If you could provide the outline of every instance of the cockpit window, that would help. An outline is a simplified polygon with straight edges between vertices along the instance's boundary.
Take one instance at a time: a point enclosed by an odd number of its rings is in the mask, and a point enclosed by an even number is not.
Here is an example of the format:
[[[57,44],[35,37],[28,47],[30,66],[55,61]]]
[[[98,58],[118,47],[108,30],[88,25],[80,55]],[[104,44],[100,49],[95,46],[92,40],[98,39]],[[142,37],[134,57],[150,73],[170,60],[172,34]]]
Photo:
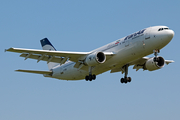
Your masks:
[[[162,28],[161,28],[157,31],[162,31],[164,29]]]
[[[157,31],[167,30],[170,28],[159,28],[159,30]]]

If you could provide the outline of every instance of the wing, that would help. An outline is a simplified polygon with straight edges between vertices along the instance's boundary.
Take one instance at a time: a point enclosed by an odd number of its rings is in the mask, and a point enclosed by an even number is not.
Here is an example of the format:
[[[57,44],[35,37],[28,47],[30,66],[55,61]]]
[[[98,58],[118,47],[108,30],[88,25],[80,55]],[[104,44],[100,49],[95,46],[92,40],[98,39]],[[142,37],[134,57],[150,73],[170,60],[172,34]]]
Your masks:
[[[85,59],[87,55],[91,54],[91,52],[74,52],[62,51],[58,51],[42,50],[31,49],[15,48],[10,48],[4,51],[6,51],[19,53],[23,53],[19,56],[22,57],[24,57],[26,61],[27,58],[36,59],[37,61],[38,62],[42,60],[43,61],[47,61],[47,63],[52,62],[54,62],[62,64],[66,62],[68,60],[73,61],[78,63],[80,60],[84,60]],[[104,52],[104,54],[108,56],[111,56],[115,53],[109,52]]]
[[[140,68],[141,69],[145,70],[144,67],[144,66],[147,60],[151,59],[147,57],[143,57],[143,58],[138,59],[129,63],[127,63],[127,64],[131,65],[129,66],[134,65],[133,69],[136,69],[137,72]],[[113,68],[111,71],[111,73],[118,72],[122,72],[123,75],[124,71],[123,66],[121,66],[119,67]],[[169,63],[173,63],[175,61],[171,60],[165,60],[165,62],[168,66]]]
[[[42,50],[30,49],[14,48],[8,48],[10,49],[5,50],[10,52],[23,53],[19,56],[21,57],[25,57],[25,61],[27,58],[36,59],[38,63],[41,59],[43,61],[52,62],[61,63],[61,64],[65,63],[67,59],[72,60],[70,61],[78,62],[78,60],[82,58],[88,54],[90,53],[88,52],[72,52],[60,51],[56,51]]]

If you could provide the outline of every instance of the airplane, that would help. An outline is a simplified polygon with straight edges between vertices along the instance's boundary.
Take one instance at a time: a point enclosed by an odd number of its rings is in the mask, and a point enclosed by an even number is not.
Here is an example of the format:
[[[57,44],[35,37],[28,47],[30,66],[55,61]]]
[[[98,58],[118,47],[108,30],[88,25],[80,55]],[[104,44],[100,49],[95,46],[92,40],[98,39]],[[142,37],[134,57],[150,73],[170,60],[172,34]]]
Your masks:
[[[43,50],[32,49],[14,48],[13,47],[5,50],[11,52],[21,53],[20,57],[24,57],[26,61],[28,58],[37,60],[37,62],[42,61],[46,61],[49,69],[49,71],[26,70],[19,69],[15,71],[21,72],[34,73],[39,74],[43,74],[44,77],[48,77],[63,80],[80,80],[84,79],[87,81],[91,81],[96,79],[96,75],[103,73],[110,70],[110,73],[120,72],[124,73],[124,77],[120,79],[120,83],[126,83],[131,82],[131,77],[128,77],[128,67],[134,65],[133,69],[139,70],[140,69],[151,71],[157,70],[163,68],[165,64],[169,65],[167,64],[174,62],[173,60],[166,60],[162,57],[157,55],[161,49],[167,45],[172,39],[174,35],[174,31],[170,29],[166,26],[152,26],[154,27],[149,27],[141,30],[129,35],[108,44],[96,49],[89,52],[77,52],[61,51],[57,51],[47,38],[40,40]],[[154,53],[154,57],[144,57],[153,53]]]

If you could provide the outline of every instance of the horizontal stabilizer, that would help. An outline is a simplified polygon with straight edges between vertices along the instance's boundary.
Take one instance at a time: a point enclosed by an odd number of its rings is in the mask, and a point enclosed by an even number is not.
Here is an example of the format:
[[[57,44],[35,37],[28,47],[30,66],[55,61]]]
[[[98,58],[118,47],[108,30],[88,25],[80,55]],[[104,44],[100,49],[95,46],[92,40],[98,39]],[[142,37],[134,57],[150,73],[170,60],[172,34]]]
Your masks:
[[[22,72],[33,73],[37,74],[41,74],[52,75],[53,72],[51,71],[44,71],[30,70],[24,70],[18,69],[20,70],[16,70],[14,71]]]

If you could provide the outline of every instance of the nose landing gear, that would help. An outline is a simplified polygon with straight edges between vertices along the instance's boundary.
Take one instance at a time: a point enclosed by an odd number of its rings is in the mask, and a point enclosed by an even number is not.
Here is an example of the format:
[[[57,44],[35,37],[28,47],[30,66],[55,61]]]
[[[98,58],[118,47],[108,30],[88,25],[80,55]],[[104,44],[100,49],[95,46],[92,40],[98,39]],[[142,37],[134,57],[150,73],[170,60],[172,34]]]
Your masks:
[[[121,83],[124,83],[131,82],[131,77],[124,77],[126,78],[121,78]]]
[[[154,56],[154,61],[157,62],[158,60],[158,56],[157,58],[158,54],[159,52],[160,54],[160,50],[153,50],[155,57]]]

